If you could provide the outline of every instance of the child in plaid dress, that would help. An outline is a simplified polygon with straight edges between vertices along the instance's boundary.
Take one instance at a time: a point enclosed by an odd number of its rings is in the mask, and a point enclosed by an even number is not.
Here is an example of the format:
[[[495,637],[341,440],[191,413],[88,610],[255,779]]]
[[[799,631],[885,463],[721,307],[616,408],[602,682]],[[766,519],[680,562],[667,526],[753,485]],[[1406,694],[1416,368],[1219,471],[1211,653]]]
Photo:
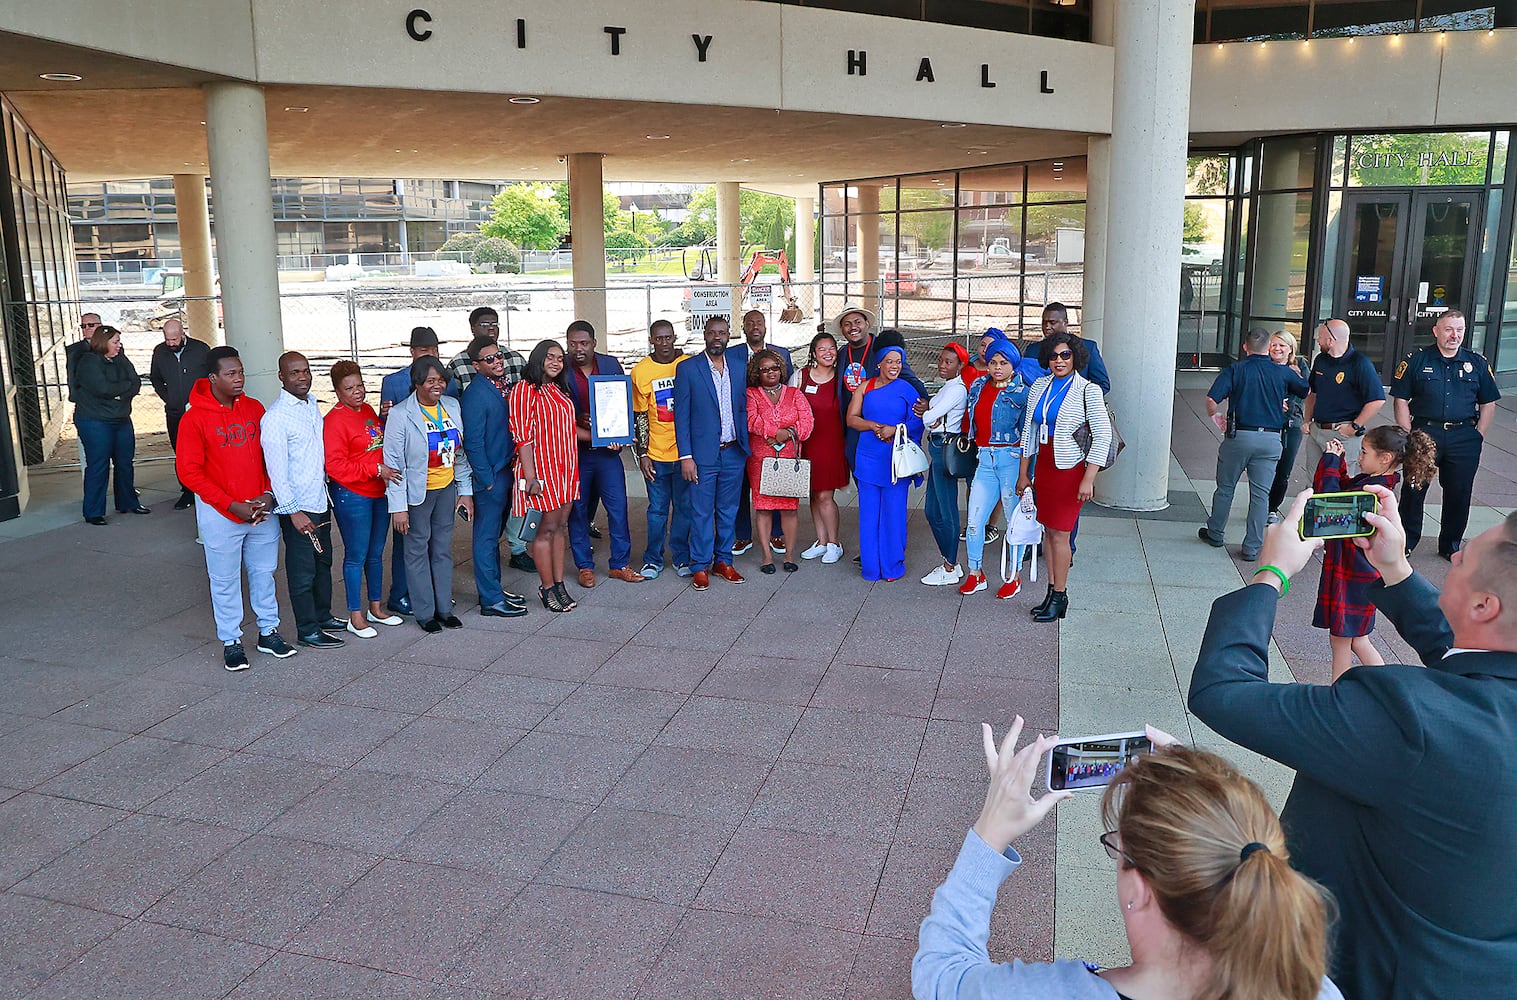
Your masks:
[[[1333,683],[1353,666],[1356,655],[1362,665],[1381,665],[1385,662],[1368,638],[1374,627],[1376,612],[1368,597],[1370,585],[1380,577],[1353,539],[1331,539],[1326,542],[1313,626],[1330,630]],[[1359,461],[1361,474],[1348,478],[1344,448],[1338,440],[1329,441],[1314,477],[1313,493],[1363,490],[1367,485],[1379,485],[1394,490],[1400,479],[1398,471],[1405,462],[1411,480],[1425,483],[1435,468],[1435,445],[1427,434],[1390,425],[1375,428],[1365,436]]]

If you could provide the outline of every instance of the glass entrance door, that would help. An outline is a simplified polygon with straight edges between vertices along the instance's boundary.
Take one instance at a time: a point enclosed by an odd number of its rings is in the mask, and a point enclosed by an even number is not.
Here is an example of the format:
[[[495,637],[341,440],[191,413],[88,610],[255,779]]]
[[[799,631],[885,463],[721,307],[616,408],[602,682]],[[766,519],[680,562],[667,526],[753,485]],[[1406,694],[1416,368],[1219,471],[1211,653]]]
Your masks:
[[[1358,192],[1344,197],[1345,238],[1335,313],[1348,321],[1356,348],[1366,353],[1387,377],[1397,362],[1415,347],[1432,342],[1431,327],[1441,313],[1472,301],[1482,204],[1482,193],[1434,188],[1414,191]]]

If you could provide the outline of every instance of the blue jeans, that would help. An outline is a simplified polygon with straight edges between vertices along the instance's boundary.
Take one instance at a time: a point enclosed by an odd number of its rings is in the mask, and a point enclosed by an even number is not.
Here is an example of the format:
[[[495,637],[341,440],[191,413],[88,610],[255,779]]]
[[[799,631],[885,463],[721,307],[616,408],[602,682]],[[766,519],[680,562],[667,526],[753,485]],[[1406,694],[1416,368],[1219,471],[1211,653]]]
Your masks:
[[[620,453],[602,449],[593,448],[579,451],[580,499],[573,503],[568,523],[570,542],[576,566],[580,569],[594,569],[594,559],[589,534],[590,518],[597,500],[606,507],[610,547],[609,569],[627,568],[631,551],[631,541],[628,521],[625,470]]]
[[[690,565],[693,571],[705,571],[715,562],[731,563],[735,532],[735,525],[747,455],[737,446],[719,449],[717,463],[697,466],[698,482],[687,485],[691,525],[689,534]]]
[[[389,525],[387,502],[384,496],[373,498],[363,496],[335,482],[330,482],[329,489],[335,518],[344,546],[342,570],[347,606],[350,613],[364,609],[363,579],[367,576],[367,599],[372,602],[381,600],[383,590],[383,569],[385,538]]]
[[[496,476],[489,490],[476,489],[473,497],[475,507],[471,538],[473,569],[479,603],[483,607],[504,603],[501,575],[500,541],[511,499],[511,479],[507,476]]]
[[[138,508],[139,502],[134,482],[133,462],[135,453],[135,440],[132,422],[128,417],[116,420],[76,419],[76,427],[85,457],[83,500],[83,517],[105,517],[107,485],[111,475],[111,465],[115,467],[115,507],[118,512],[128,512]]]
[[[958,480],[946,475],[946,437],[939,432],[928,436],[927,449],[932,463],[928,473],[924,513],[944,561],[955,566],[958,562],[960,525]]]
[[[644,564],[662,569],[664,544],[667,530],[669,547],[675,567],[690,565],[690,509],[687,484],[683,478],[680,461],[658,462],[653,463],[655,479],[647,484],[647,545],[644,555]]]
[[[1016,490],[1021,458],[1020,449],[1011,447],[995,447],[979,449],[979,462],[970,490],[967,526],[965,537],[969,572],[979,572],[982,566],[986,524],[998,501],[1002,502],[1008,518],[1019,502]]]

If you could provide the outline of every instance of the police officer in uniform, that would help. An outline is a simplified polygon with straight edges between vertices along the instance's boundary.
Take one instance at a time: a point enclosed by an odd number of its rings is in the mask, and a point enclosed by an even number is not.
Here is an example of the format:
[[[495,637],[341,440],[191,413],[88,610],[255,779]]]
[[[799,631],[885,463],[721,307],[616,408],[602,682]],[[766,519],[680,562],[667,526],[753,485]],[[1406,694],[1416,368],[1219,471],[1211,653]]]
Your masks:
[[[1320,351],[1313,360],[1308,378],[1310,390],[1303,407],[1303,426],[1302,455],[1307,468],[1315,470],[1328,442],[1335,439],[1341,443],[1351,473],[1357,474],[1362,439],[1371,420],[1384,405],[1386,396],[1379,372],[1370,358],[1349,345],[1350,329],[1342,319],[1329,319],[1316,328],[1316,340]]]
[[[1460,547],[1468,522],[1474,480],[1480,461],[1484,436],[1494,416],[1497,400],[1501,398],[1486,358],[1463,347],[1466,319],[1457,309],[1443,313],[1432,327],[1436,343],[1414,350],[1396,367],[1391,390],[1397,424],[1405,429],[1426,431],[1437,445],[1438,478],[1444,494],[1437,555],[1448,560]],[[1409,553],[1421,539],[1427,483],[1413,485],[1409,478],[1404,485],[1399,510]]]
[[[1287,419],[1285,396],[1306,397],[1309,385],[1295,368],[1275,364],[1268,354],[1271,333],[1256,327],[1244,339],[1245,358],[1225,369],[1214,382],[1206,397],[1207,414],[1226,435],[1218,454],[1215,495],[1209,522],[1198,530],[1198,538],[1212,546],[1221,548],[1237,482],[1246,470],[1249,480],[1250,501],[1241,556],[1246,561],[1255,561],[1261,548],[1269,509],[1269,496],[1282,450],[1282,430]],[[1224,419],[1218,408],[1226,400],[1229,411]]]

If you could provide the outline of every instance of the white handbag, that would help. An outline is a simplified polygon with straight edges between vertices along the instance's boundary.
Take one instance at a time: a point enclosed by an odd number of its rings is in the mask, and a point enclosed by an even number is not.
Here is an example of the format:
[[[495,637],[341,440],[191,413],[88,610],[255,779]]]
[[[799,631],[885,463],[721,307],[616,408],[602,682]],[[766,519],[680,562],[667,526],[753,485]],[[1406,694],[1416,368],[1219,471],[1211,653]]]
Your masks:
[[[1006,511],[1007,529],[1003,537],[1001,572],[1003,580],[1011,580],[1019,571],[1026,549],[1040,547],[1043,536],[1043,525],[1037,521],[1032,488],[1029,487],[1022,495],[1020,502],[1015,508]],[[1030,580],[1036,583],[1038,561],[1035,553],[1030,565]]]
[[[771,497],[805,499],[810,497],[811,465],[810,460],[799,458],[766,457],[762,460],[759,493]]]
[[[892,482],[897,483],[903,479],[908,479],[926,472],[931,464],[926,453],[914,442],[909,438],[904,424],[897,424],[892,455]]]

